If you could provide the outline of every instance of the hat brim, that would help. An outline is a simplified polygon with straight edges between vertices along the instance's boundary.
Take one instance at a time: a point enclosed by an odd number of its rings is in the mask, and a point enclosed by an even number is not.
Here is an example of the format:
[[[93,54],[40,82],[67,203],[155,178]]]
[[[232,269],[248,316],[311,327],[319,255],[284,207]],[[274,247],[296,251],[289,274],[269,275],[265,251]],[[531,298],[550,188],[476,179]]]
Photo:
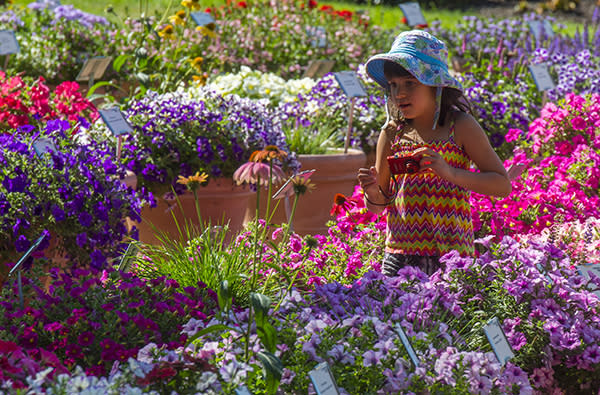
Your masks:
[[[376,82],[386,90],[390,88],[384,73],[384,62],[389,61],[396,63],[405,69],[421,83],[428,86],[443,87],[447,87],[457,89],[462,92],[463,88],[460,82],[450,75],[448,70],[434,64],[429,64],[427,70],[423,73],[415,73],[414,70],[420,70],[421,60],[409,54],[397,53],[391,54],[387,53],[375,55],[368,60],[366,64],[366,70],[368,75]]]

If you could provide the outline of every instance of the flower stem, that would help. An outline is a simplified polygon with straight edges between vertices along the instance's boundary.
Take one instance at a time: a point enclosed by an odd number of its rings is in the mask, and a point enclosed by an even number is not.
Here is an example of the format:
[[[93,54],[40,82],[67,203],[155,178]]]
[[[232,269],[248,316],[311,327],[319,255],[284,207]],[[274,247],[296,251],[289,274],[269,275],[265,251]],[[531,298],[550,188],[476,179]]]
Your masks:
[[[282,244],[284,244],[287,240],[291,227],[294,216],[296,209],[299,196],[299,194],[295,194],[294,200],[289,220],[288,222],[288,226],[286,228],[283,239],[282,240]]]

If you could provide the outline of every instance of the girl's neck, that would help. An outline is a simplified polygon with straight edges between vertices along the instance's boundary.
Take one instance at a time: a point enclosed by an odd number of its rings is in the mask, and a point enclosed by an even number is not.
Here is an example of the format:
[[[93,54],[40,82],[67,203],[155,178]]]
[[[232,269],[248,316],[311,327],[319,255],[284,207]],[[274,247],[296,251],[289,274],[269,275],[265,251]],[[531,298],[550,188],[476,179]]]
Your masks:
[[[431,113],[424,114],[418,117],[408,120],[408,124],[413,128],[417,130],[420,134],[429,135],[433,131],[432,128],[434,120],[435,110]],[[436,132],[438,129],[440,125],[436,125]]]

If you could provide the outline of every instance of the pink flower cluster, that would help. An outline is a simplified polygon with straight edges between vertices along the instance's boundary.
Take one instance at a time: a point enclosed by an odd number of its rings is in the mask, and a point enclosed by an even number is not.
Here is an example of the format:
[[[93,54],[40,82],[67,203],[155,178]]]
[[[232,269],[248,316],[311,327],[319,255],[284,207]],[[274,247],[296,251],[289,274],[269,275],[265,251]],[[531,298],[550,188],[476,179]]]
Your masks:
[[[506,169],[520,165],[525,166],[525,170],[521,176],[514,179],[512,183],[513,192],[508,197],[501,199],[473,193],[471,201],[475,228],[481,236],[489,234],[500,236],[507,234],[537,234],[555,224],[576,221],[582,221],[591,216],[599,217],[600,211],[598,192],[600,181],[600,95],[595,94],[587,97],[570,94],[559,104],[549,103],[542,109],[541,116],[530,124],[528,132],[512,129],[507,135],[507,141],[519,141],[513,157],[505,162]]]
[[[0,382],[11,381],[13,389],[24,388],[27,386],[26,381],[27,376],[33,376],[37,373],[47,368],[51,368],[51,376],[55,374],[68,373],[67,369],[58,358],[55,354],[42,348],[24,349],[13,342],[0,340]]]
[[[90,101],[83,97],[79,89],[79,83],[68,81],[61,83],[53,92],[44,82],[44,78],[40,77],[36,80],[29,81],[18,76],[9,77],[4,72],[0,71],[0,108],[0,130],[7,130],[16,129],[25,125],[33,125],[37,122],[42,122],[58,118],[75,122],[84,120],[88,122],[93,122],[99,117],[98,112]]]

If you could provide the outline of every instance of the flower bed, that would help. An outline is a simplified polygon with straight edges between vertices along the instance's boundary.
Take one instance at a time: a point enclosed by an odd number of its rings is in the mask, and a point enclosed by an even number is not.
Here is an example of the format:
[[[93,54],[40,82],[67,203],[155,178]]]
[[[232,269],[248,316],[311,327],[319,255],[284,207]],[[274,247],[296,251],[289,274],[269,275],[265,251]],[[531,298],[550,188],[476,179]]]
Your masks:
[[[30,125],[21,127],[12,134],[0,135],[0,158],[2,165],[0,176],[0,249],[4,259],[14,251],[24,253],[41,234],[51,235],[59,253],[66,253],[74,264],[90,264],[98,269],[106,264],[106,259],[120,255],[119,247],[127,235],[124,223],[125,217],[138,218],[140,209],[140,197],[120,181],[125,172],[112,160],[113,153],[91,145],[80,145],[71,138],[74,131],[68,121],[48,121],[41,131]],[[33,141],[39,136],[51,139],[56,151],[38,156],[32,146]],[[48,247],[48,236],[40,249]]]

